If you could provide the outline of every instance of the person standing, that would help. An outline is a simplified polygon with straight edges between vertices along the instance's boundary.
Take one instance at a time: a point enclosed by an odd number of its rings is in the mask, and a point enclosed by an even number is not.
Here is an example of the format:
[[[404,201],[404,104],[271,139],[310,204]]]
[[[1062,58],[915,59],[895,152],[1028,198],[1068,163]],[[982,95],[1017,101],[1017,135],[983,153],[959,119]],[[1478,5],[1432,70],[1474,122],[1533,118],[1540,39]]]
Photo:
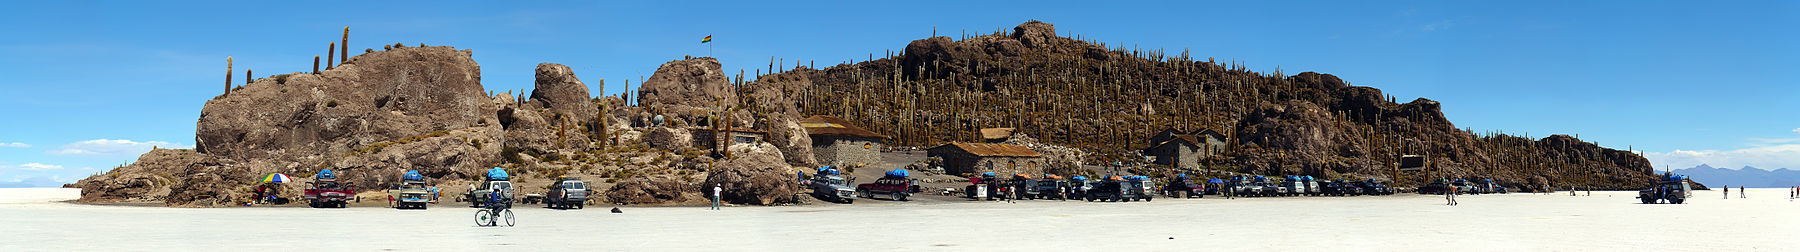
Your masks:
[[[1723,193],[1723,199],[1728,199],[1729,197],[1729,186],[1727,185],[1723,186],[1722,185]]]
[[[1746,192],[1744,186],[1740,186],[1739,188],[1740,198],[1747,198]]]
[[[713,188],[711,210],[721,210],[722,184],[716,184]]]

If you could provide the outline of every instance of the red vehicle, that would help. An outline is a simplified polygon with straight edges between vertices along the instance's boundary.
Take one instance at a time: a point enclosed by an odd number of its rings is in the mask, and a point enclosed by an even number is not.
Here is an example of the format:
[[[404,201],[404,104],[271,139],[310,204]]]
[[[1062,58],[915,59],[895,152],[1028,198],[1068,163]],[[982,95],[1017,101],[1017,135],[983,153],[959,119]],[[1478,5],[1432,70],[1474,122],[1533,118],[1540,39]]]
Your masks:
[[[867,183],[861,184],[856,187],[856,192],[863,198],[872,198],[873,195],[885,195],[892,199],[900,201],[907,201],[910,194],[914,193],[918,191],[915,180],[907,178],[907,172],[903,169],[896,169],[898,170],[888,172],[886,176],[877,180],[872,183]]]
[[[318,208],[344,208],[350,199],[355,197],[355,192],[347,183],[341,184],[337,181],[337,177],[329,169],[325,169],[315,176],[315,182],[308,182],[308,188],[304,190],[303,198],[309,201],[309,207]]]

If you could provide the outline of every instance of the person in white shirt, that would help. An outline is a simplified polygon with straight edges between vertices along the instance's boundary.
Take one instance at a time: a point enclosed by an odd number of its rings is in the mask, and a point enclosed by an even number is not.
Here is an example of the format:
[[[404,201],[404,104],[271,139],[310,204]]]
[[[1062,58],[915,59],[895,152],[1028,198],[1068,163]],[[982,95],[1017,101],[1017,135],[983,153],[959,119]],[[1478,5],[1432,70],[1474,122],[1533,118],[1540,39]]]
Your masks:
[[[713,187],[712,201],[712,205],[711,210],[717,210],[721,209],[722,184],[715,184],[715,187]]]

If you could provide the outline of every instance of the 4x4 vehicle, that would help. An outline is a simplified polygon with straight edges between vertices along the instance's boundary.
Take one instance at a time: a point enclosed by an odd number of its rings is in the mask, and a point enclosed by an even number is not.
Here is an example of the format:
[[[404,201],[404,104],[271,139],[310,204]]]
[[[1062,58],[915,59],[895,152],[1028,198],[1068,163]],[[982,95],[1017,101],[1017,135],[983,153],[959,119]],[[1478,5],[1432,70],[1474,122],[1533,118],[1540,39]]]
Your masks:
[[[1105,201],[1112,202],[1133,201],[1141,199],[1147,201],[1152,199],[1141,192],[1145,191],[1142,182],[1135,183],[1131,180],[1127,180],[1120,177],[1109,176],[1095,183],[1093,188],[1089,189],[1085,198],[1089,201]]]
[[[1239,197],[1247,197],[1263,195],[1264,187],[1258,185],[1244,177],[1239,176],[1233,178],[1230,186],[1235,195]]]
[[[1417,188],[1418,193],[1423,194],[1443,194],[1447,192],[1451,186],[1449,181],[1447,179],[1439,178],[1430,183],[1429,183],[1424,186]]]
[[[402,183],[396,187],[387,191],[390,200],[391,206],[397,209],[426,209],[428,204],[432,202],[433,199],[431,190],[426,184],[422,175],[415,170],[408,170],[402,177]]]
[[[1478,188],[1472,183],[1464,179],[1454,179],[1450,184],[1450,186],[1455,187],[1457,194],[1472,194],[1470,195],[1480,194],[1480,192],[1475,190]]]
[[[309,206],[315,208],[344,208],[350,199],[355,197],[355,190],[347,183],[340,184],[337,180],[337,176],[329,169],[322,169],[315,177],[315,182],[308,182],[308,188],[304,190],[303,199],[309,200]]]
[[[1287,194],[1286,188],[1272,182],[1264,176],[1259,175],[1254,177],[1253,185],[1257,186],[1262,188],[1260,192],[1259,196],[1269,197],[1280,196]]]
[[[863,198],[873,198],[874,195],[884,195],[894,200],[903,201],[907,201],[909,196],[913,193],[917,192],[916,181],[908,178],[909,172],[904,169],[898,169],[887,172],[883,178],[878,179],[872,183],[859,184],[856,188],[857,193]]]
[[[561,177],[550,185],[549,190],[545,197],[544,201],[548,207],[566,209],[571,208],[580,209],[584,207],[592,190],[588,189],[584,181],[575,178]]]
[[[1067,200],[1068,198],[1070,183],[1062,178],[1062,177],[1051,174],[1046,174],[1045,179],[1038,181],[1037,188],[1038,193],[1037,197],[1041,199],[1050,199]]]
[[[846,185],[846,180],[840,176],[837,169],[828,166],[821,169],[819,173],[815,174],[810,184],[813,190],[812,194],[816,197],[824,200],[848,204],[853,202],[856,197],[856,190]]]
[[[1178,174],[1176,178],[1169,183],[1164,187],[1166,195],[1173,198],[1203,198],[1207,193],[1207,187],[1202,184],[1194,183],[1191,178],[1184,174]]]
[[[510,177],[504,169],[496,167],[489,170],[482,181],[472,186],[474,188],[466,193],[463,198],[471,203],[471,207],[481,208],[489,204],[491,194],[499,193],[502,200],[498,203],[502,205],[506,208],[510,208],[515,198],[515,190],[509,179]]]
[[[1155,194],[1157,194],[1157,186],[1153,180],[1146,176],[1140,176],[1127,176],[1126,181],[1133,186],[1132,193],[1136,194],[1138,199],[1149,201],[1154,198]]]
[[[1007,185],[1014,193],[1015,199],[1036,199],[1039,193],[1037,180],[1033,179],[1028,174],[1014,174],[1012,178],[1007,181]]]
[[[1069,186],[1066,190],[1065,194],[1071,199],[1080,200],[1087,198],[1087,192],[1095,186],[1096,182],[1088,180],[1085,176],[1073,176],[1068,180]]]
[[[1687,195],[1691,188],[1687,181],[1687,176],[1665,173],[1662,177],[1653,183],[1649,189],[1640,190],[1638,198],[1644,204],[1654,204],[1664,202],[1672,204],[1683,204]]]
[[[1351,184],[1359,188],[1358,193],[1362,195],[1383,195],[1392,194],[1391,189],[1377,182],[1373,179],[1368,179],[1366,180],[1357,181]]]

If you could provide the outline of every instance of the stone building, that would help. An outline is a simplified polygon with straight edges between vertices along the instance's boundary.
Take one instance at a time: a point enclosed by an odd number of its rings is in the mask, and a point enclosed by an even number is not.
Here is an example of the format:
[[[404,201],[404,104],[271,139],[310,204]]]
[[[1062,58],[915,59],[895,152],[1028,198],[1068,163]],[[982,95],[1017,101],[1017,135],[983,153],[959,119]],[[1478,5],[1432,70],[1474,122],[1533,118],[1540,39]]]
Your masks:
[[[1039,153],[1023,146],[995,143],[951,143],[928,149],[928,156],[942,160],[947,174],[966,176],[975,175],[987,172],[993,172],[1000,174],[1024,173],[1029,174],[1041,174],[1047,164],[1043,156]]]
[[[739,128],[721,129],[717,129],[706,127],[691,127],[686,129],[688,129],[695,147],[707,150],[721,150],[735,144],[755,144],[763,142],[767,135],[767,132],[751,129]],[[726,138],[716,138],[714,135],[715,130]]]
[[[1146,149],[1145,153],[1153,157],[1152,163],[1166,165],[1176,168],[1185,169],[1199,169],[1199,160],[1216,155],[1225,149],[1224,135],[1206,128],[1192,133],[1182,133],[1176,130],[1165,130],[1151,137],[1153,142],[1152,147]]]
[[[857,166],[878,164],[881,160],[880,150],[885,148],[884,140],[889,137],[852,125],[848,121],[836,117],[819,115],[806,118],[800,121],[801,126],[806,130],[812,141],[813,153],[817,161],[823,165]]]

